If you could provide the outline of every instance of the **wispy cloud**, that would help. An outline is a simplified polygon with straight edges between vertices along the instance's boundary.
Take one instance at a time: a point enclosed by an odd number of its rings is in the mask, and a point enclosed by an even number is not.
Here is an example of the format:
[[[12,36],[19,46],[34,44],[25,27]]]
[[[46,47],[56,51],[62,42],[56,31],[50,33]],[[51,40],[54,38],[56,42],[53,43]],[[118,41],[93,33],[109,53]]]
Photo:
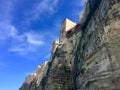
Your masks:
[[[40,1],[34,4],[30,12],[25,14],[27,15],[29,19],[27,20],[35,20],[41,17],[42,16],[49,16],[56,12],[57,10],[58,2],[60,1],[56,0],[40,0]]]
[[[28,32],[23,31],[25,32],[20,32],[20,30],[18,30],[15,26],[8,22],[0,22],[0,44],[1,46],[3,42],[6,42],[7,45],[9,40],[9,47],[6,47],[10,53],[13,53],[18,54],[23,56],[24,55],[28,55],[32,53],[39,53],[41,48],[43,49],[43,47],[51,47],[53,40],[57,39],[58,37],[56,33],[57,32],[52,32],[49,30],[42,30],[45,31],[44,33],[39,31],[31,30],[26,31]],[[52,48],[48,48],[46,49],[50,49]]]
[[[8,23],[10,22],[6,22],[2,21],[1,23],[0,21],[0,40],[4,40],[10,37],[15,37],[15,36],[17,33],[16,29],[15,28],[15,27],[10,24]]]
[[[13,9],[13,5],[14,1],[13,3],[14,0],[10,1],[10,0],[3,1],[5,0],[1,0],[0,3],[0,20],[5,20],[12,17],[10,16],[11,12]]]
[[[46,13],[53,13],[54,12],[56,7],[58,3],[58,0],[43,0],[39,3],[38,4],[36,8],[35,6],[35,11],[33,11],[37,14]]]
[[[32,52],[37,52],[39,47],[40,47],[46,43],[37,35],[39,34],[28,32],[20,35],[17,35],[15,39],[14,37],[12,40],[12,45],[10,49],[8,50],[11,52],[15,52],[20,54],[21,55],[25,55]]]
[[[30,32],[24,32],[20,33],[19,30],[17,30],[14,26],[7,22],[0,22],[0,44],[4,43],[5,42],[11,41],[13,42],[9,42],[9,46],[11,46],[9,49],[10,52],[13,52],[18,53],[22,55],[28,54],[30,52],[36,52],[38,48],[45,44],[45,41],[42,39],[44,39],[43,35],[37,32],[33,32],[29,31]]]
[[[41,40],[43,38],[39,37],[41,36],[35,33],[27,33],[25,34],[27,38],[27,40],[29,43],[37,46],[45,44],[45,42]]]

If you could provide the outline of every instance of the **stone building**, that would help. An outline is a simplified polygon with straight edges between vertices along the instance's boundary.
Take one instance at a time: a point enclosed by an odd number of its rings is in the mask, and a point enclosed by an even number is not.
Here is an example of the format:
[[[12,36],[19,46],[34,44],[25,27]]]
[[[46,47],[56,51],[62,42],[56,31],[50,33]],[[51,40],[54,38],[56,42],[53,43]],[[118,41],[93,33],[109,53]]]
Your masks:
[[[70,30],[76,26],[76,23],[75,23],[69,19],[67,18],[63,21],[60,34],[60,42],[64,42],[64,40],[66,37],[66,33]]]

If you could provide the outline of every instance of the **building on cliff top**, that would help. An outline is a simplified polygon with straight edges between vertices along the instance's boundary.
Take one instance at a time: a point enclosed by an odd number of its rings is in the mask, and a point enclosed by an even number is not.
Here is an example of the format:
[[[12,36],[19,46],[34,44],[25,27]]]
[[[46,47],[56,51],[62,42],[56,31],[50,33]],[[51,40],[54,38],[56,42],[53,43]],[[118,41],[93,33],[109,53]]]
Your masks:
[[[63,42],[64,42],[64,40],[66,37],[66,33],[77,25],[76,23],[67,18],[63,21],[63,22],[61,26],[60,41],[59,39],[60,43]]]
[[[82,18],[82,24],[81,22],[76,25],[75,23],[68,19],[65,19],[62,24],[62,30],[61,28],[60,38],[58,41],[54,41],[53,46],[52,52],[54,55],[49,62],[44,64],[39,67],[40,71],[38,74],[38,78],[36,80],[36,74],[32,74],[26,79],[27,85],[23,84],[21,88],[18,90],[120,90],[120,41],[120,0],[87,0],[85,8],[86,8]]]

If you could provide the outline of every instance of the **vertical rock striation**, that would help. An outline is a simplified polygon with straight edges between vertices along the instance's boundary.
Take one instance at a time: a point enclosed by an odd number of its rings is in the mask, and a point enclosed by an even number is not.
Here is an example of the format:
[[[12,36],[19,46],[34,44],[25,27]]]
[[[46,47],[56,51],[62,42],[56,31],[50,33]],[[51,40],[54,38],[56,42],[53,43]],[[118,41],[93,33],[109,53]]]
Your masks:
[[[88,20],[83,23],[83,25],[82,29],[83,33],[75,54],[73,74],[74,80],[74,86],[75,90],[120,90],[120,47],[119,49],[120,45],[120,0],[101,0],[99,5],[96,9],[92,15],[91,14],[92,10],[88,10],[92,5],[92,4],[88,2],[87,4],[85,13],[84,13],[86,17],[85,20]],[[89,21],[87,18],[89,17]],[[94,1],[96,0],[92,0]]]
[[[49,61],[44,64],[40,66],[38,66],[38,70],[34,73],[27,77],[25,82],[19,90],[120,90],[120,37],[120,0],[87,0],[86,4],[85,5],[85,10],[82,16],[81,21],[77,24],[68,19],[65,19],[62,25],[62,29],[61,31],[59,40],[55,41],[53,44],[53,49],[51,53],[51,57]]]
[[[38,90],[38,88],[41,88],[40,83],[42,79],[46,74],[48,66],[48,62],[45,62],[44,64],[40,66],[39,64],[37,71],[34,73],[33,73],[26,78],[25,83],[23,83],[23,85],[18,89],[21,90]]]

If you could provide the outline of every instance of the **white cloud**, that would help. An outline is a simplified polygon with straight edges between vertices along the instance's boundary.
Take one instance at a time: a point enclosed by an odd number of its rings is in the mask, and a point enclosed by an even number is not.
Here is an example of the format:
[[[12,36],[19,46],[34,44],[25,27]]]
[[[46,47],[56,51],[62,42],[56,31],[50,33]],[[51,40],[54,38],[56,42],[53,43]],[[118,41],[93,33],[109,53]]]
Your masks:
[[[58,0],[41,0],[43,1],[39,0],[41,1],[39,3],[35,3],[34,7],[33,5],[32,11],[28,14],[29,13],[25,13],[29,16],[27,17],[31,16],[30,17],[29,19],[33,20],[39,18],[40,18],[41,15],[47,15],[48,16],[53,14],[57,9],[56,9],[58,4]]]
[[[18,33],[17,32],[14,26],[10,25],[8,22],[0,22],[0,40],[4,40],[10,37],[16,37],[14,36]]]
[[[19,30],[18,30],[12,25],[8,22],[0,22],[0,44],[1,46],[4,42],[8,43],[9,41],[9,47],[10,45],[9,51],[12,52],[19,53],[21,55],[25,55],[32,52],[37,52],[39,47],[43,46],[45,43],[44,39],[43,41],[44,38],[42,34],[35,32],[26,32],[20,33]]]
[[[11,17],[11,15],[10,15],[13,9],[14,0],[7,0],[3,1],[5,0],[0,0],[0,20],[4,20],[12,18]]]
[[[38,35],[34,33],[26,33],[27,39],[27,41],[31,44],[40,46],[38,45],[42,45],[46,43],[45,42],[41,40],[40,35]]]
[[[52,43],[51,42],[57,38],[56,33],[57,32],[52,32],[48,30],[42,30],[47,32],[42,33],[44,32],[33,31],[35,30],[30,30],[26,32],[19,32],[19,30],[14,26],[8,22],[0,22],[0,43],[1,47],[3,44],[1,43],[6,42],[5,44],[8,44],[8,47],[6,47],[10,53],[13,53],[21,55],[28,55],[32,53],[39,53],[41,48],[44,49],[42,48],[46,46],[44,46],[45,44],[48,49],[51,49],[47,47],[51,47]],[[49,56],[45,56],[46,58]]]
[[[40,35],[38,36],[39,35],[34,32],[35,33],[31,32],[33,33],[29,32],[26,32],[28,33],[25,33],[21,35],[16,36],[16,38],[13,38],[12,43],[12,45],[10,49],[8,50],[11,52],[19,53],[21,55],[25,55],[32,52],[38,52],[38,48],[39,48],[45,44],[45,43],[40,37]]]

